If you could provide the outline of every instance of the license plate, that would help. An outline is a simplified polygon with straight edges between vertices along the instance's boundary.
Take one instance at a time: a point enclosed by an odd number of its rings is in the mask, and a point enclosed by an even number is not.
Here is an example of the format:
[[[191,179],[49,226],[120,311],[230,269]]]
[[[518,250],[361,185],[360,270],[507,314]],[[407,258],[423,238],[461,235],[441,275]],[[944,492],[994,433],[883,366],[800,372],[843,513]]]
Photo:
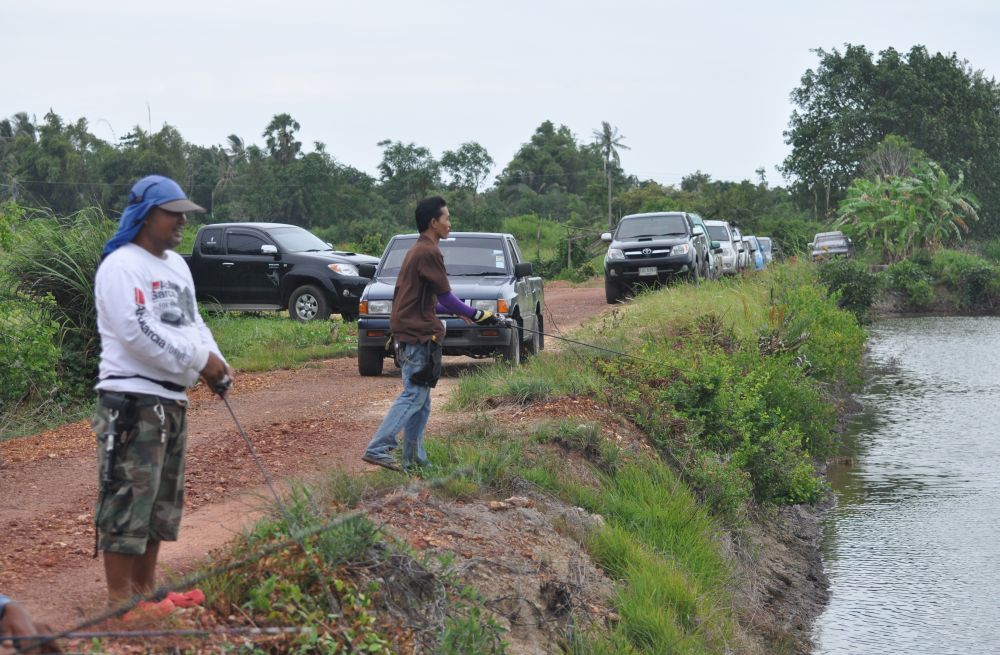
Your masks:
[[[640,267],[638,272],[640,276],[653,276],[657,275],[657,268],[654,266],[650,266],[646,267]]]

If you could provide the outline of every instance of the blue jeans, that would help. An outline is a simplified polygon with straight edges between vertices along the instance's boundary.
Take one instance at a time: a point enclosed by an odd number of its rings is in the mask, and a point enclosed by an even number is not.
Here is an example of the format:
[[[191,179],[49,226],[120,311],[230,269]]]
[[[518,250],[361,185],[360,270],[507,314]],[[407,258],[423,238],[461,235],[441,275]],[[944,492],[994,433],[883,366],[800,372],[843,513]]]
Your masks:
[[[388,413],[372,438],[366,449],[365,455],[374,458],[391,458],[391,453],[397,446],[396,435],[403,430],[403,463],[407,465],[412,464],[426,465],[429,461],[423,446],[423,432],[429,417],[431,402],[429,387],[416,384],[411,381],[412,376],[424,367],[429,358],[429,344],[413,344],[405,343],[399,345],[399,356],[402,366],[403,391],[394,402]]]

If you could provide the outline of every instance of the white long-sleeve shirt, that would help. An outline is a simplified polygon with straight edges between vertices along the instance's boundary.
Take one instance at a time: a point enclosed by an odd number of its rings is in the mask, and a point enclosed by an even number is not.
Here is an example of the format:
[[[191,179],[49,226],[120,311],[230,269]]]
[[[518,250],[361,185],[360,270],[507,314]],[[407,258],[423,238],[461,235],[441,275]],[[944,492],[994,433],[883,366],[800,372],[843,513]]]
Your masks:
[[[95,388],[101,390],[149,394],[179,400],[187,399],[185,391],[171,391],[150,380],[166,381],[187,388],[195,383],[211,352],[221,357],[218,346],[196,308],[194,284],[188,266],[180,255],[168,249],[162,259],[133,243],[129,243],[110,254],[99,267],[95,279],[95,292],[99,333],[101,338],[100,379]],[[125,379],[106,379],[110,376],[120,376]]]

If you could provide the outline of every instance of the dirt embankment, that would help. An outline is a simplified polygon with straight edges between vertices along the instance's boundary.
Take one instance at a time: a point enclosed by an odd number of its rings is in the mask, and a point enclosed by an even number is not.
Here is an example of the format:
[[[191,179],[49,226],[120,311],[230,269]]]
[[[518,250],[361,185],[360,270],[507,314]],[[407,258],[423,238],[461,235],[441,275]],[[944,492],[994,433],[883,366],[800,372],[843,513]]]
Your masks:
[[[100,560],[93,559],[92,508],[96,491],[95,439],[86,421],[0,445],[0,526],[4,526],[0,556],[0,590],[23,601],[36,616],[56,627],[68,627],[103,608],[104,580]],[[389,527],[415,547],[450,550],[467,559],[470,582],[495,592],[500,614],[527,617],[547,611],[543,589],[575,589],[583,612],[594,621],[610,612],[612,586],[574,543],[552,527],[573,521],[572,510],[542,499],[502,514],[485,507],[430,504],[403,491],[376,507]],[[268,469],[275,478],[307,477],[330,467],[361,474],[372,468],[360,461],[361,452],[400,389],[398,372],[390,365],[383,376],[372,378],[358,376],[354,358],[318,362],[303,369],[239,376],[230,401]],[[164,573],[185,574],[261,515],[268,503],[266,490],[223,404],[200,388],[191,394],[186,508],[180,542],[163,544],[160,562]],[[762,640],[787,642],[791,652],[808,652],[808,625],[825,602],[825,581],[817,549],[819,532],[815,514],[791,508],[760,524],[731,549],[742,576],[737,594],[743,624]],[[558,335],[578,327],[584,320],[608,309],[600,285],[574,286],[556,283],[546,286],[546,331]],[[609,434],[621,436],[623,424],[586,399],[538,405],[503,419],[520,423],[571,416],[600,423]],[[445,435],[469,417],[440,410],[456,386],[460,374],[481,364],[466,358],[448,358],[443,379],[434,391],[429,436]],[[546,652],[551,642],[544,634],[553,624],[540,620],[542,635],[510,622],[517,652]],[[546,349],[558,348],[558,340],[546,339]]]

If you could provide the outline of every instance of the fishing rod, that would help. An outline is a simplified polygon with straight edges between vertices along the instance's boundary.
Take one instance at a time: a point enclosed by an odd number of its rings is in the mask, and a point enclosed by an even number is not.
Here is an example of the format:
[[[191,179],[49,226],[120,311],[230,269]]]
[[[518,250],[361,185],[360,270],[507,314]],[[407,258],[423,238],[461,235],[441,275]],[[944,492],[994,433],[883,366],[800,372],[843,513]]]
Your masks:
[[[243,428],[226,395],[232,384],[232,380],[227,374],[213,387],[213,391],[222,399],[240,434],[255,464],[262,475],[278,507],[286,520],[290,533],[297,523],[277,492],[270,474],[260,458],[251,440]],[[306,560],[314,570],[317,578],[321,584],[327,599],[331,612],[337,613],[340,607],[328,583],[312,558],[307,556]],[[308,554],[308,550],[304,541],[299,544],[302,548],[304,554]]]
[[[501,325],[511,329],[515,328],[543,336],[556,339],[600,351],[617,356],[657,365],[662,365],[663,362],[659,362],[646,358],[587,343],[585,342],[525,327],[518,324],[515,319],[509,317],[498,320]]]

